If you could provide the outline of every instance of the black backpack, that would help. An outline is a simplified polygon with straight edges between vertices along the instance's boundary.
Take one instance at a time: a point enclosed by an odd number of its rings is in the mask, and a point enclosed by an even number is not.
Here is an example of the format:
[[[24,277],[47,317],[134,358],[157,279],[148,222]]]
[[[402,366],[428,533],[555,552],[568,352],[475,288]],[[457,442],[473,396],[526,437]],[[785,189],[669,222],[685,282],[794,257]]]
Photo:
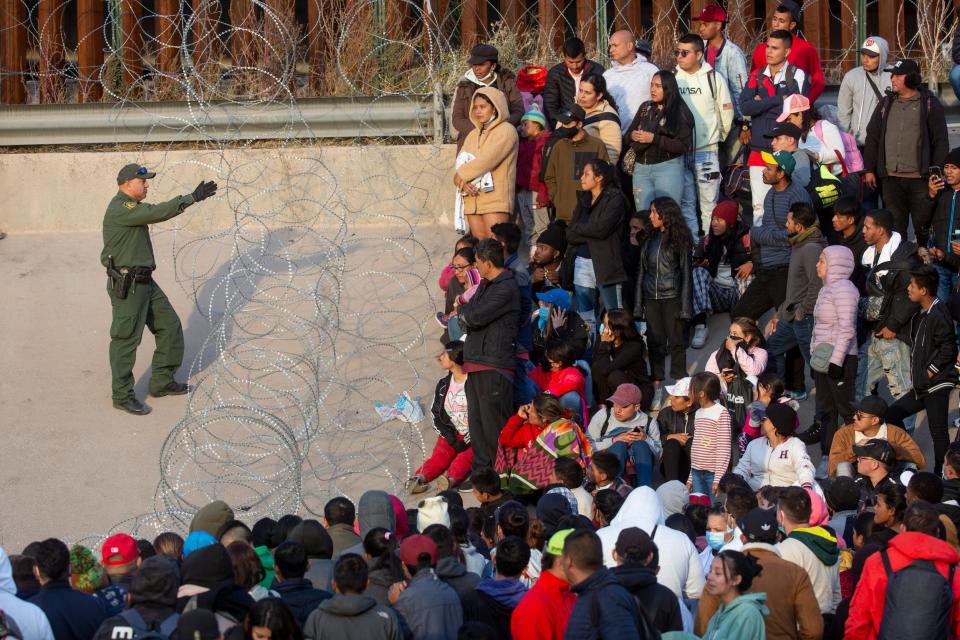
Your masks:
[[[168,640],[176,631],[179,618],[179,614],[173,613],[158,624],[154,623],[148,624],[136,609],[127,609],[119,614],[134,632],[132,639],[128,634],[117,635],[117,629],[125,629],[125,627],[115,626],[112,638],[131,640],[143,640],[147,639],[156,640]]]
[[[955,565],[951,565],[948,580],[937,570],[932,560],[915,560],[897,572],[892,571],[887,552],[883,550],[880,554],[887,578],[883,614],[877,640],[947,640],[950,636],[950,615],[953,602],[952,587]]]

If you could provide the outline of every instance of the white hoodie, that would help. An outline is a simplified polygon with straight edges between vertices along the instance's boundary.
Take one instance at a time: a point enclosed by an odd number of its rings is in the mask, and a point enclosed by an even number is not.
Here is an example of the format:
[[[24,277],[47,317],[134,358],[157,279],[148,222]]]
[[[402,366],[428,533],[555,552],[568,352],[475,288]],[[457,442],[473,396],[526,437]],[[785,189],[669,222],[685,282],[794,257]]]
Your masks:
[[[651,63],[643,55],[637,54],[635,60],[625,66],[614,61],[610,69],[606,70],[603,75],[609,92],[617,105],[620,118],[622,135],[626,134],[641,104],[651,99],[650,86],[653,76],[658,70],[657,66]]]
[[[718,144],[727,138],[732,126],[734,115],[734,110],[726,80],[705,61],[696,73],[691,74],[677,67],[675,74],[680,94],[693,115],[695,123],[695,150],[716,150]]]
[[[10,616],[17,625],[22,633],[25,640],[54,640],[54,636],[47,617],[40,608],[33,604],[23,601],[16,597],[17,588],[12,576],[12,565],[5,551],[0,547],[0,610]]]
[[[659,583],[669,588],[680,598],[699,599],[704,586],[704,575],[696,548],[685,534],[664,525],[659,499],[652,488],[641,486],[633,490],[627,497],[619,512],[608,526],[600,529],[597,533],[602,542],[605,566],[612,568],[616,566],[612,553],[620,533],[624,528],[637,527],[650,534],[656,528],[653,540],[658,545],[660,568],[657,577]]]
[[[733,472],[745,479],[753,490],[757,491],[763,486],[769,485],[778,487],[795,486],[806,484],[814,485],[815,468],[810,458],[804,443],[796,437],[789,438],[775,448],[771,448],[769,440],[764,436],[750,442]]]

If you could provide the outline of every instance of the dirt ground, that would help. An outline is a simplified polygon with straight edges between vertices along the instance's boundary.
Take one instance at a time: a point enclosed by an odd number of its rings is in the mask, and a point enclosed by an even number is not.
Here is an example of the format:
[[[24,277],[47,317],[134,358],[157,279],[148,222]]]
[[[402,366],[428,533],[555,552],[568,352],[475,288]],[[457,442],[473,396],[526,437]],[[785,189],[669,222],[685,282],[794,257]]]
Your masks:
[[[91,542],[117,528],[152,538],[160,527],[177,525],[168,512],[158,519],[150,514],[173,506],[185,516],[206,498],[223,497],[237,507],[252,505],[248,519],[273,508],[317,514],[328,497],[342,492],[356,500],[365,489],[380,488],[402,495],[402,482],[435,443],[428,413],[439,369],[432,359],[438,351],[440,330],[431,317],[442,300],[435,280],[456,239],[450,228],[417,228],[415,250],[409,239],[391,242],[392,229],[357,228],[346,238],[337,305],[314,317],[320,325],[336,311],[338,332],[318,342],[320,367],[335,367],[336,377],[322,372],[296,388],[321,394],[300,404],[318,408],[307,427],[295,424],[300,414],[285,416],[291,444],[276,435],[251,438],[249,425],[240,419],[225,419],[229,433],[207,426],[202,439],[187,428],[215,415],[225,385],[242,402],[242,385],[226,384],[236,370],[217,364],[214,345],[206,343],[227,298],[204,289],[194,299],[189,283],[179,284],[174,273],[173,232],[154,234],[158,266],[156,278],[183,320],[187,351],[179,377],[199,385],[192,397],[147,398],[154,411],[147,417],[134,417],[111,408],[108,356],[110,313],[103,272],[98,260],[102,242],[98,233],[12,235],[0,243],[0,337],[0,358],[5,368],[0,380],[0,422],[5,443],[0,449],[0,545],[15,553],[32,540],[52,536]],[[396,421],[380,424],[372,408],[375,402],[392,403],[403,389],[420,402],[427,417],[413,429]],[[727,333],[726,314],[711,318],[708,348],[688,352],[688,370],[700,370]],[[135,368],[137,396],[145,398],[153,339],[146,331]],[[239,435],[271,452],[251,458],[250,469],[237,468]],[[158,492],[162,458],[180,493]],[[926,456],[933,453],[928,431],[921,420],[917,435]],[[810,425],[815,401],[813,395],[802,404],[802,426]],[[260,319],[275,316],[276,311],[241,310]],[[332,376],[349,382],[337,390],[326,384]],[[201,457],[194,449],[205,443],[215,453]],[[277,403],[274,395],[262,403]]]

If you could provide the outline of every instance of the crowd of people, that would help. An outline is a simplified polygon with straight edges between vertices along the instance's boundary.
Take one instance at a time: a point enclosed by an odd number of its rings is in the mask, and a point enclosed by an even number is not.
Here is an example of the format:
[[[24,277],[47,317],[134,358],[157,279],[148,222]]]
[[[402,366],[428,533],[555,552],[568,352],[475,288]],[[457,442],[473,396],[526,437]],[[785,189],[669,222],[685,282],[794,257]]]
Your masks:
[[[859,66],[844,75],[836,110],[816,105],[825,81],[816,49],[799,35],[800,6],[786,0],[771,13],[768,36],[749,57],[725,36],[726,12],[711,3],[694,19],[698,32],[677,39],[673,71],[651,64],[649,46],[624,30],[610,36],[610,69],[588,58],[576,37],[564,42],[557,66],[504,70],[492,45],[475,46],[454,97],[451,121],[458,147],[453,180],[462,232],[439,279],[446,308],[435,317],[444,330],[431,416],[438,438],[405,486],[417,507],[379,489],[328,501],[321,521],[289,515],[244,524],[225,502],[213,502],[196,512],[186,537],[167,531],[150,542],[117,532],[93,549],[52,538],[32,543],[14,556],[0,549],[0,637],[66,640],[217,639],[636,639],[784,640],[960,637],[960,444],[949,442],[949,404],[958,369],[960,148],[950,150],[942,104],[924,88],[917,64],[905,58],[888,64],[889,45],[876,35],[862,42]],[[705,349],[710,316],[729,313],[729,328],[700,371],[692,371],[687,348]],[[927,461],[915,439],[916,416],[924,411],[934,456]],[[801,403],[811,403],[812,423],[800,425]]]

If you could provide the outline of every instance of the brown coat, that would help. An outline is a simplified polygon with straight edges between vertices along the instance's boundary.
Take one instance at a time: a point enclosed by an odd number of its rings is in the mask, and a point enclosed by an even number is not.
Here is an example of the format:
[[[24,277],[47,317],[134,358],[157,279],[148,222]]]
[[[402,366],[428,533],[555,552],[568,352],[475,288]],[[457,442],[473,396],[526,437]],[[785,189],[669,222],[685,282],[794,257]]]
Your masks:
[[[828,474],[833,477],[840,462],[856,463],[856,457],[853,452],[853,445],[855,441],[855,431],[853,425],[848,425],[841,428],[835,433],[828,459]],[[925,468],[925,458],[915,441],[901,428],[887,423],[887,438],[896,453],[897,460],[914,462],[919,470]]]
[[[489,87],[477,89],[477,93],[487,96],[493,102],[497,114],[492,122],[486,125],[474,119],[472,112],[470,116],[475,128],[468,134],[463,142],[462,152],[468,152],[474,155],[475,159],[463,165],[456,171],[463,180],[471,181],[490,171],[493,179],[493,191],[481,192],[474,196],[464,196],[464,214],[508,213],[513,210],[516,185],[516,173],[519,139],[516,129],[510,121],[503,119],[508,112],[507,99],[503,92]]]
[[[820,608],[807,573],[802,567],[782,559],[772,545],[757,543],[744,544],[743,552],[757,559],[763,570],[753,581],[748,593],[767,593],[766,604],[770,613],[765,617],[766,640],[820,640],[823,633],[823,621]],[[705,589],[699,603],[695,628],[696,635],[703,635],[711,618],[719,608],[719,599]]]
[[[468,134],[476,126],[472,120],[471,110],[473,95],[481,86],[465,76],[460,81],[456,87],[451,110],[451,124],[458,134],[457,140],[458,152],[462,149]],[[515,127],[520,125],[521,119],[524,113],[524,104],[522,95],[516,85],[516,76],[509,70],[498,67],[496,71],[498,77],[494,87],[503,92],[509,106],[509,120]]]
[[[548,157],[544,180],[558,219],[570,223],[578,202],[578,193],[582,193],[580,179],[585,164],[592,159],[597,158],[610,161],[605,144],[599,139],[587,133],[582,140],[563,139],[556,141]]]

